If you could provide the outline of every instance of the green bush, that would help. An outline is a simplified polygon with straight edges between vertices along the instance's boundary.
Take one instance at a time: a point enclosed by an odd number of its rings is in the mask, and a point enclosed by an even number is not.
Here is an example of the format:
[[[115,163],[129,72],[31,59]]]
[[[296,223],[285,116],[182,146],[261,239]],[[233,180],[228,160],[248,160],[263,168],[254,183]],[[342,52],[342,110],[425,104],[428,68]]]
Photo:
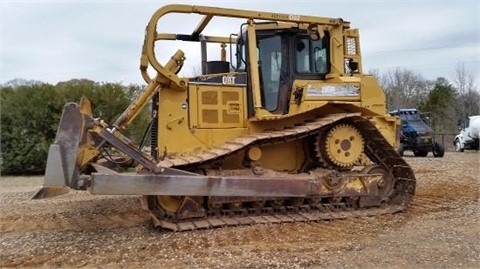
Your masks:
[[[0,169],[0,174],[40,174],[44,172],[49,146],[54,141],[60,117],[65,103],[70,102],[78,102],[83,95],[91,100],[94,117],[99,117],[108,123],[113,123],[116,119],[130,103],[135,93],[141,90],[140,86],[131,85],[127,87],[117,83],[99,83],[84,79],[82,80],[72,80],[59,83],[55,86],[44,83],[36,83],[28,85],[2,87],[0,93],[1,136]],[[148,108],[133,123],[125,134],[135,141],[140,142],[149,120]]]
[[[1,174],[34,174],[43,172],[50,142],[54,139],[61,111],[58,95],[56,93],[54,86],[47,84],[36,84],[28,86],[21,86],[17,88],[6,87],[1,90],[1,158],[2,162],[1,169]]]

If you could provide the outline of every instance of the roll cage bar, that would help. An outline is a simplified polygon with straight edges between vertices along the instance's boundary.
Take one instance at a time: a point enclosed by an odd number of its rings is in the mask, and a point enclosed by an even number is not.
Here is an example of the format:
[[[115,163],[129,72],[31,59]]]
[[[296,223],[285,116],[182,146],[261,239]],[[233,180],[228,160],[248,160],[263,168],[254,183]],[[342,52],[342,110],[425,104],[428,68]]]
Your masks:
[[[140,62],[140,70],[144,79],[148,84],[152,80],[148,74],[147,69],[150,64],[160,75],[156,77],[163,77],[171,81],[175,84],[182,88],[186,87],[187,81],[178,77],[175,72],[163,66],[157,59],[154,51],[156,42],[162,40],[176,40],[200,42],[205,41],[213,43],[231,43],[237,40],[231,37],[207,36],[201,36],[202,32],[208,24],[214,17],[241,18],[247,19],[249,24],[253,24],[254,20],[303,24],[307,24],[309,33],[314,33],[322,30],[321,26],[341,26],[345,29],[350,28],[350,23],[340,18],[331,18],[267,12],[201,6],[179,5],[166,5],[155,12],[152,16],[146,28],[146,32]],[[189,14],[195,14],[204,15],[200,22],[191,34],[157,33],[157,26],[160,19],[165,15],[170,13]]]

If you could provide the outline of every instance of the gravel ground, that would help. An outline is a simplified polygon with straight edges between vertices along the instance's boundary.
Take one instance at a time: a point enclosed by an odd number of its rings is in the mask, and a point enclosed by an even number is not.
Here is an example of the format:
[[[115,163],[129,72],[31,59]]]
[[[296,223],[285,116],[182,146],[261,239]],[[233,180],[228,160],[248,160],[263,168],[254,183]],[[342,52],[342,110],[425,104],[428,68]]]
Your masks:
[[[444,158],[427,158],[404,157],[414,170],[417,178],[417,194],[411,206],[405,212],[374,217],[306,223],[270,224],[194,231],[177,233],[155,230],[151,226],[148,214],[141,209],[138,196],[96,196],[83,192],[72,192],[55,198],[40,200],[29,199],[40,186],[43,179],[39,177],[1,177],[0,182],[0,267],[43,268],[480,268],[480,209],[479,205],[480,157],[479,152],[447,153]]]

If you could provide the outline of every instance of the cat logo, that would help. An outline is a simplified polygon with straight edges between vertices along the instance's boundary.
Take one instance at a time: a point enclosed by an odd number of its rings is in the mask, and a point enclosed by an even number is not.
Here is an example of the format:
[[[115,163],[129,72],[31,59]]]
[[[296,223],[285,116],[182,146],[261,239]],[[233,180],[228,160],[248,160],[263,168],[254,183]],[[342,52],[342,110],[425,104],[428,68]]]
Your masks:
[[[222,84],[225,85],[234,85],[235,83],[235,77],[233,76],[223,76],[222,79]]]

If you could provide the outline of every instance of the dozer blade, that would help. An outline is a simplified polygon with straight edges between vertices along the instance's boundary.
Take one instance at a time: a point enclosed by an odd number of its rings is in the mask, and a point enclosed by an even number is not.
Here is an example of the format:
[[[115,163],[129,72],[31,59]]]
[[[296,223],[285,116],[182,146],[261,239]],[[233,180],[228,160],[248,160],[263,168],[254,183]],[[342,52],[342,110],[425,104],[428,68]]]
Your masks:
[[[78,189],[83,186],[79,186],[79,168],[77,162],[77,158],[79,146],[85,141],[86,125],[85,119],[90,118],[88,113],[91,113],[89,100],[83,97],[80,104],[74,103],[67,103],[64,108],[59,125],[54,143],[50,146],[45,173],[44,184],[43,188],[38,191],[31,199],[39,199],[57,196],[68,192],[70,188]],[[86,112],[88,117],[83,117]]]
[[[43,187],[38,191],[37,191],[33,197],[30,199],[42,199],[46,198],[55,197],[69,192],[70,189],[67,187]]]
[[[69,192],[68,181],[68,177],[67,179],[65,173],[68,169],[67,168],[68,164],[64,165],[67,161],[62,159],[62,156],[59,144],[55,143],[55,144],[50,145],[46,168],[45,173],[44,181],[44,185],[31,199],[41,199],[46,198],[53,197]],[[61,124],[59,127],[59,131],[60,133]]]

